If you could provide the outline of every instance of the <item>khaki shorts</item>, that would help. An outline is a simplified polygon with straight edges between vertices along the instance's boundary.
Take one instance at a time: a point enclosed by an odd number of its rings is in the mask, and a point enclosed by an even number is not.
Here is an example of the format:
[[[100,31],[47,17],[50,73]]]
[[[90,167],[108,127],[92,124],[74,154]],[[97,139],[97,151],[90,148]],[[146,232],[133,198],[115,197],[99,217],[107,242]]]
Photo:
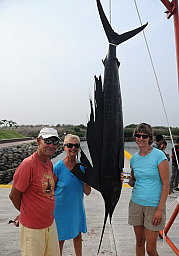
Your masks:
[[[157,209],[157,207],[148,206],[144,206],[137,204],[132,201],[130,201],[129,204],[129,216],[128,221],[129,225],[136,226],[144,226],[146,229],[154,231],[158,231],[163,230],[165,226],[166,216],[166,207],[164,208],[162,221],[159,225],[155,226],[152,223],[152,219],[154,214]]]
[[[24,256],[60,256],[59,245],[59,244],[56,227],[55,222],[53,222],[53,224],[47,228],[41,229],[31,229],[26,227],[21,224],[20,225],[20,235],[21,251],[21,255]]]

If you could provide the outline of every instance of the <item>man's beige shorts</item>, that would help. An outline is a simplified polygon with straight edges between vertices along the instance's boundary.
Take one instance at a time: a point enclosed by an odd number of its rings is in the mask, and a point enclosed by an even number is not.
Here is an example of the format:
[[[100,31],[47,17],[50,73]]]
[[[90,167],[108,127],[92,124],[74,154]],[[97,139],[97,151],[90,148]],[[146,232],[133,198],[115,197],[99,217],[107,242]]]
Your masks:
[[[24,226],[20,224],[20,235],[21,251],[21,255],[24,256],[60,256],[59,245],[59,244],[55,222],[55,220],[52,225],[50,227],[42,229],[31,229]]]
[[[142,206],[133,202],[134,201],[130,201],[129,206],[129,216],[128,221],[129,225],[136,226],[144,226],[146,229],[154,231],[158,231],[163,230],[165,226],[166,216],[166,206],[163,212],[163,216],[162,221],[159,225],[154,226],[152,223],[152,219],[156,210],[157,210],[157,207],[147,206]]]

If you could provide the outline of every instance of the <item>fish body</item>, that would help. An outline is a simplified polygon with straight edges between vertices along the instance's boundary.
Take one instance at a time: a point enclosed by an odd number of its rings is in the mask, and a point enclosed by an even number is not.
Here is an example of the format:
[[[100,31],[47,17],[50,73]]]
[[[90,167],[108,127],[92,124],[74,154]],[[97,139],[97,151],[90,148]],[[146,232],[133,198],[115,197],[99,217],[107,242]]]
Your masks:
[[[105,212],[104,223],[101,237],[98,252],[100,248],[107,218],[109,214],[110,222],[111,222],[112,215],[120,196],[122,186],[121,181],[121,173],[124,166],[124,144],[123,125],[122,102],[119,78],[119,62],[116,56],[116,46],[129,39],[144,29],[147,24],[138,28],[120,35],[114,32],[106,17],[101,5],[100,0],[96,0],[99,13],[103,26],[109,42],[109,48],[107,56],[103,62],[104,66],[104,79],[103,86],[101,77],[95,77],[95,82],[94,107],[93,106],[92,100],[90,100],[91,110],[90,119],[87,125],[87,142],[92,162],[92,166],[83,151],[81,151],[81,163],[86,169],[85,173],[80,172],[79,163],[73,168],[72,173],[89,185],[98,190],[102,194],[105,204]]]
[[[109,45],[109,50],[104,62],[105,72],[104,72],[103,95],[103,127],[101,127],[102,132],[103,136],[102,145],[101,155],[100,176],[100,191],[104,199],[106,206],[106,212],[109,213],[111,218],[115,206],[117,203],[119,198],[122,185],[120,176],[124,165],[124,145],[123,126],[122,103],[120,88],[118,69],[119,67],[119,63],[116,57],[116,46],[112,45]]]

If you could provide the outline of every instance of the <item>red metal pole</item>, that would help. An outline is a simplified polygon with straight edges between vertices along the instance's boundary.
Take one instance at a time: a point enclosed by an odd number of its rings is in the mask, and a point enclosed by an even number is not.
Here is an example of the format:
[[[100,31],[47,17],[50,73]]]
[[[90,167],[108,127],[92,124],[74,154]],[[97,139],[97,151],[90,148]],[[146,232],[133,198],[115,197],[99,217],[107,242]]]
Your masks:
[[[173,14],[174,18],[174,24],[175,36],[176,52],[177,67],[178,75],[178,91],[179,89],[179,22],[178,5],[178,0],[172,0],[171,2],[168,0],[160,0],[165,6],[167,9],[167,16],[168,20]]]
[[[168,231],[173,223],[179,212],[179,205],[177,205],[174,211],[167,224],[164,230],[164,231],[165,236],[168,232]]]
[[[176,0],[172,1],[176,3],[174,3],[175,7],[174,20],[175,35],[176,51],[177,66],[178,74],[178,91],[179,89],[179,21],[178,6],[178,0]]]
[[[173,243],[167,235],[168,232],[173,223],[179,212],[179,205],[178,203],[174,211],[167,224],[164,230],[165,239],[168,244],[176,254],[177,256],[179,255],[179,251],[178,249]],[[163,235],[163,231],[161,229],[160,234],[164,239]]]
[[[165,239],[168,244],[175,253],[177,256],[179,256],[179,250],[178,249],[168,237],[166,235]]]
[[[159,232],[162,237],[166,239],[165,240],[174,252],[175,252],[177,256],[179,256],[179,250],[178,249],[170,239],[167,235],[163,237],[163,231],[162,230]]]
[[[170,13],[172,12],[172,6],[171,2],[170,2],[167,0],[161,0],[161,1],[165,6]]]

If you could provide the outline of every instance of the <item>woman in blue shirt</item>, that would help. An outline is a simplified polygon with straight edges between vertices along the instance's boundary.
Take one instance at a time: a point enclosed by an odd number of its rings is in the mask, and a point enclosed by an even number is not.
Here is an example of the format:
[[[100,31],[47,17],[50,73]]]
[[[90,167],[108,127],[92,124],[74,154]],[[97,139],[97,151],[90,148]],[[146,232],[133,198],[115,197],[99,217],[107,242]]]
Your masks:
[[[87,231],[85,210],[84,207],[83,198],[84,194],[89,195],[91,191],[91,187],[84,183],[71,173],[71,171],[78,162],[77,155],[80,149],[80,140],[78,136],[69,134],[64,138],[64,149],[66,152],[66,156],[61,160],[55,164],[54,169],[54,179],[56,183],[55,196],[55,209],[54,213],[58,234],[59,243],[61,255],[62,255],[63,246],[65,240],[73,239],[74,247],[76,256],[82,256],[82,241],[81,232],[86,233]],[[80,167],[83,172],[84,172],[84,168]]]
[[[167,159],[165,155],[161,150],[151,147],[153,140],[153,134],[152,129],[150,125],[145,123],[140,123],[136,128],[134,132],[134,136],[137,144],[140,150],[132,156],[130,161],[131,169],[131,178],[136,181],[133,190],[131,200],[129,204],[129,224],[134,226],[134,230],[136,237],[136,255],[145,256],[145,242],[148,255],[154,256],[158,256],[157,249],[157,240],[160,230],[164,229],[165,225],[166,214],[165,209],[165,204],[169,191],[169,167]]]

